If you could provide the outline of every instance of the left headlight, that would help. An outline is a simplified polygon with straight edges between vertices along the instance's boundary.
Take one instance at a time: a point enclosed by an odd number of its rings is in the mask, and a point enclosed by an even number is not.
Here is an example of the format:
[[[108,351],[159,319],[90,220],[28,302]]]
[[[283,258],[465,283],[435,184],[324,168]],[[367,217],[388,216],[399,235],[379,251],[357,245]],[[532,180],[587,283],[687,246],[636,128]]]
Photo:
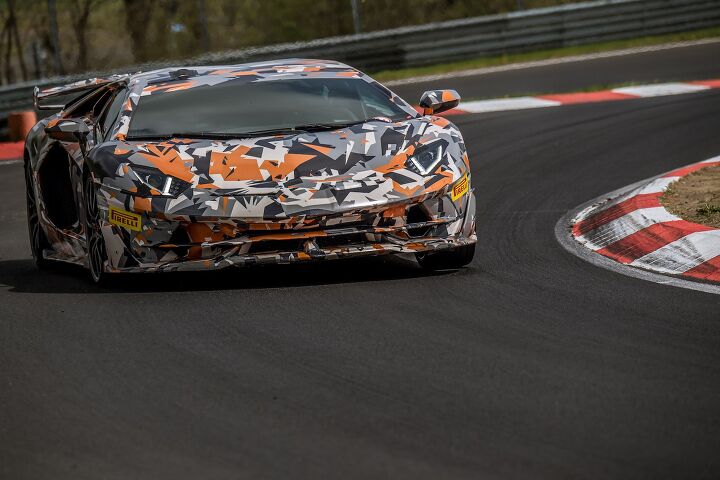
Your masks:
[[[406,164],[408,168],[416,173],[426,175],[434,170],[443,158],[445,146],[443,142],[436,141],[436,142],[419,147],[411,157],[407,160]]]
[[[131,170],[139,182],[149,188],[158,191],[161,195],[168,196],[176,196],[189,186],[189,183],[155,170],[136,166],[130,166]]]

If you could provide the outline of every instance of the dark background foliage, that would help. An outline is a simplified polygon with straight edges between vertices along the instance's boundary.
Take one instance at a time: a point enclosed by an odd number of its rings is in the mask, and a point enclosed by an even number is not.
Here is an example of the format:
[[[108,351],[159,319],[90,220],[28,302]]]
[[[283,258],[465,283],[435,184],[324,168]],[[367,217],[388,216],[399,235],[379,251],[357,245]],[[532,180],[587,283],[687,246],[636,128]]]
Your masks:
[[[355,33],[351,0],[31,0],[23,2],[16,0],[1,0],[0,5],[0,81],[4,84],[61,74],[116,68],[146,61],[179,59],[211,51],[219,51]],[[445,20],[469,17],[569,2],[565,0],[356,0],[360,31],[365,32]]]

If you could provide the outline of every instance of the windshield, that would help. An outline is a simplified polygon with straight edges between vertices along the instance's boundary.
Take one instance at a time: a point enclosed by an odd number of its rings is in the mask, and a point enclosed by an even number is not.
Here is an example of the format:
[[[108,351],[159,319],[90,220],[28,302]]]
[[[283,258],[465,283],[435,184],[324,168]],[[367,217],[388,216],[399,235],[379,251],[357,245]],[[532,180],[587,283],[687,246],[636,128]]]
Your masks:
[[[304,78],[300,79],[277,79],[251,82],[240,79],[222,83],[214,86],[198,86],[183,90],[158,92],[141,96],[136,110],[133,114],[128,133],[128,139],[143,137],[166,137],[184,133],[211,134],[251,134],[255,132],[269,133],[275,130],[282,131],[297,128],[308,130],[314,127],[359,123],[381,116],[393,121],[411,118],[412,114],[391,101],[388,91],[374,84],[355,78]]]

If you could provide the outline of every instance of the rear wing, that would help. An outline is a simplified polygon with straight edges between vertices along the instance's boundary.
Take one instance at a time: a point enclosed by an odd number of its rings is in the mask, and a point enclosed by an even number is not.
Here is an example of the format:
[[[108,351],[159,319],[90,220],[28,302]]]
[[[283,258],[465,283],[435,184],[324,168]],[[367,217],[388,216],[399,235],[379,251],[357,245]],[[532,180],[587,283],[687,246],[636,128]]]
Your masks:
[[[131,74],[119,74],[101,78],[93,78],[80,81],[61,86],[53,87],[42,90],[36,86],[33,91],[33,103],[36,109],[41,110],[55,110],[65,108],[68,102],[60,102],[58,97],[62,97],[78,93],[84,93],[100,86],[116,82],[128,78]],[[78,97],[74,95],[73,99]]]

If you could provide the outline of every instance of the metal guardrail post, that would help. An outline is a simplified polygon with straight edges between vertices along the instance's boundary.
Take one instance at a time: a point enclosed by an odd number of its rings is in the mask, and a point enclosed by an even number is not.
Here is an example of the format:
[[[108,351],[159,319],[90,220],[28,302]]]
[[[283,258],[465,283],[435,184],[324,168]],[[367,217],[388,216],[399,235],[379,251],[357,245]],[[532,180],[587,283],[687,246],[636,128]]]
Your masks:
[[[355,34],[361,33],[361,24],[359,6],[356,0],[351,0],[352,15],[353,19],[354,30]]]

